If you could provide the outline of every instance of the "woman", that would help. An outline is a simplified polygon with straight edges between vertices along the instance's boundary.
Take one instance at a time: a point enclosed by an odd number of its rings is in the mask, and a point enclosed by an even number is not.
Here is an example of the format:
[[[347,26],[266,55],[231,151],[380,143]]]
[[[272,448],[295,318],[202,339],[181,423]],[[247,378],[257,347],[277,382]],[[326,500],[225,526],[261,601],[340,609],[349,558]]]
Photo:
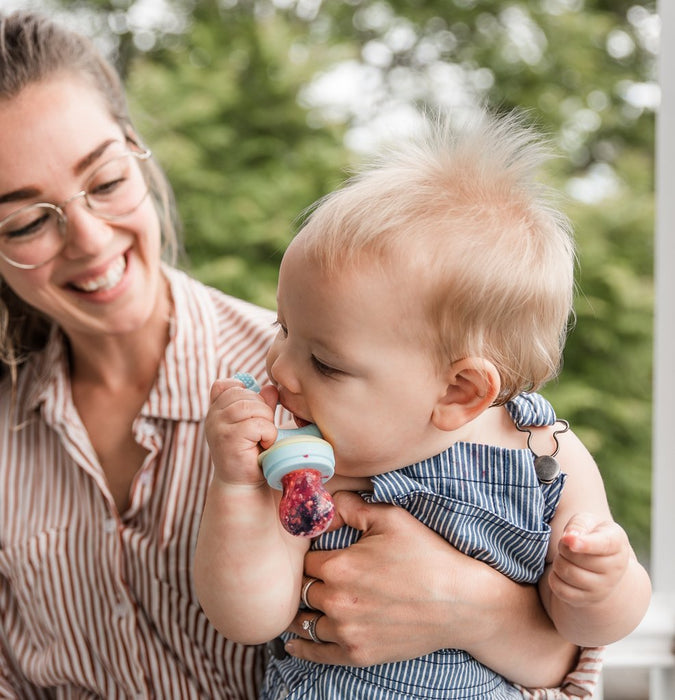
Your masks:
[[[254,698],[266,654],[281,652],[237,645],[219,636],[199,609],[189,572],[211,468],[203,430],[212,380],[242,368],[261,376],[274,314],[200,285],[164,261],[177,246],[168,185],[130,121],[118,77],[87,40],[35,15],[17,12],[0,20],[0,477],[0,697]],[[344,519],[367,532],[359,544],[346,551],[309,555],[305,572],[319,581],[311,586],[311,605],[324,612],[321,645],[312,643],[302,625],[308,613],[299,613],[293,626],[304,638],[293,653],[322,662],[366,664],[405,658],[443,647],[461,647],[497,670],[508,661],[526,685],[554,685],[572,663],[577,651],[559,639],[541,608],[535,589],[516,586],[487,567],[464,557],[399,509],[369,507],[348,493],[336,499]],[[484,590],[491,589],[492,609],[479,605]]]

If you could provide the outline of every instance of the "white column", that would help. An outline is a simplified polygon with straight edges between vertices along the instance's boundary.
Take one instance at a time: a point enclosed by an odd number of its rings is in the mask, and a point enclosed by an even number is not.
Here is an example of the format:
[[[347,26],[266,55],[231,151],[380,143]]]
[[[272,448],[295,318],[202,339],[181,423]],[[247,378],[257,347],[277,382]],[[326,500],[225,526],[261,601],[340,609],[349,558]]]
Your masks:
[[[675,73],[675,3],[671,0],[660,0],[658,7],[661,20],[659,79],[661,90],[661,102],[657,120],[656,145],[656,196],[654,374],[652,538],[652,557],[651,568],[654,596],[651,612],[656,613],[671,652],[670,664],[652,670],[650,682],[650,700],[675,700],[675,669],[672,656],[673,641],[675,637]]]

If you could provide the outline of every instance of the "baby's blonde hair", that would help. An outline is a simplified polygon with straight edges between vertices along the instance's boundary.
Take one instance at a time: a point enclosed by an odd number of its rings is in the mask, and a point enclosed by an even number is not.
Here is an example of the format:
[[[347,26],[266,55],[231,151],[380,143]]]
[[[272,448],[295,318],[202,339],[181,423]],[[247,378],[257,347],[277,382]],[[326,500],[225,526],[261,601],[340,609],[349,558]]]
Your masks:
[[[565,216],[553,206],[550,192],[535,180],[535,173],[550,155],[544,141],[516,113],[500,118],[483,111],[479,118],[458,128],[447,118],[427,118],[419,133],[383,149],[350,180],[315,205],[298,235],[310,260],[332,275],[345,265],[379,264],[389,273],[415,277],[414,289],[419,289],[432,351],[441,365],[471,356],[488,359],[498,368],[502,386],[497,402],[503,403],[522,391],[536,390],[559,371],[573,301],[575,252],[571,228]]]

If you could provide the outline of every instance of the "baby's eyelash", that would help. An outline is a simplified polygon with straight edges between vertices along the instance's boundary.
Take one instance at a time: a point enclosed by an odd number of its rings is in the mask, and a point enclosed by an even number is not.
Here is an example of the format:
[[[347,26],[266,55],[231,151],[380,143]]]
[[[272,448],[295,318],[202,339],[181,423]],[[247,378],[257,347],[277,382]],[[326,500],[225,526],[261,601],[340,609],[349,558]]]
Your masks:
[[[341,373],[341,371],[324,363],[316,357],[312,355],[311,359],[314,366],[317,371],[327,377],[332,377]]]
[[[285,326],[278,320],[280,319],[276,319],[272,324],[272,326],[278,328],[284,336],[287,336],[287,330]]]

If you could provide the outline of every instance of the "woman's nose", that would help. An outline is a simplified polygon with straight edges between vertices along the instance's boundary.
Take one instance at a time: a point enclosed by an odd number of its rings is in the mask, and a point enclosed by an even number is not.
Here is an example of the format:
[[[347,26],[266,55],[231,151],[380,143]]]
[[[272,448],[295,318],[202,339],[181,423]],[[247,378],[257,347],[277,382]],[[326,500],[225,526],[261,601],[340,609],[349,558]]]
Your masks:
[[[97,217],[83,205],[82,200],[76,200],[68,203],[65,226],[66,230],[63,254],[71,258],[96,255],[106,248],[113,234],[113,229],[110,223]]]

